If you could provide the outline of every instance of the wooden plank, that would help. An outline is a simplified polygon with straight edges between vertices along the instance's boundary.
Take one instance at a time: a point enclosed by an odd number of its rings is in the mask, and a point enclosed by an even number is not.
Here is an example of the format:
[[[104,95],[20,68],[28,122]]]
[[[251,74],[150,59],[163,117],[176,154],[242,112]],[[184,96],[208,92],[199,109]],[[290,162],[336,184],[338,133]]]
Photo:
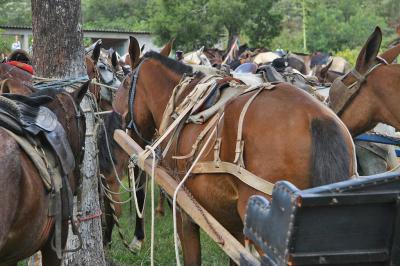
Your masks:
[[[178,194],[177,199],[178,204],[220,247],[232,260],[239,264],[241,255],[249,262],[253,265],[260,265],[260,262],[235,238],[208,212],[198,203],[196,202],[181,190]],[[129,155],[142,153],[143,149],[122,130],[115,130],[114,135],[115,140]],[[172,196],[178,184],[169,174],[160,167],[155,168],[155,180],[168,194]],[[149,159],[144,162],[144,169],[147,173],[151,173],[151,160]],[[219,243],[220,239],[219,237],[215,235],[204,217],[204,216],[223,239],[223,243]]]

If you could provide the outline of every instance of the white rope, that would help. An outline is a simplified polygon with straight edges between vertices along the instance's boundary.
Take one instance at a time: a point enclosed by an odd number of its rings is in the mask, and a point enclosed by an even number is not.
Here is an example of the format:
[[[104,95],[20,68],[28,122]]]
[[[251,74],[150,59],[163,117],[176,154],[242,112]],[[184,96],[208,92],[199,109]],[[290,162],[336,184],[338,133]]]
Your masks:
[[[97,85],[103,87],[105,87],[111,89],[115,91],[119,90],[118,89],[117,87],[110,86],[103,83],[101,83],[97,82],[97,79],[95,78],[94,77],[91,81],[92,84]]]
[[[176,206],[177,196],[179,191],[184,184],[187,179],[192,171],[194,167],[206,149],[209,143],[217,129],[217,127],[215,127],[207,139],[204,145],[200,151],[196,158],[193,162],[191,166],[181,181],[176,188],[174,192],[173,199],[173,219],[174,233],[174,237],[175,253],[177,266],[180,266],[179,252],[178,243],[178,239],[176,217]]]
[[[142,219],[145,209],[145,205],[147,194],[147,176],[145,186],[141,189],[144,189],[144,194],[145,194],[143,207],[142,210],[140,210],[136,193],[136,187],[137,186],[133,185],[133,188],[132,193],[135,205],[136,212],[138,217]],[[135,184],[135,177],[134,170],[135,164],[131,161],[128,167],[129,177],[127,178],[131,179],[131,183],[133,184]],[[141,176],[137,177],[140,178],[140,177]]]
[[[154,148],[150,146],[146,146],[147,150],[151,151],[152,155],[152,159],[151,178],[151,249],[150,253],[151,261],[151,266],[154,266],[154,237],[155,219],[155,205],[154,200],[155,202],[154,191],[154,186],[155,172],[156,158],[156,154]]]

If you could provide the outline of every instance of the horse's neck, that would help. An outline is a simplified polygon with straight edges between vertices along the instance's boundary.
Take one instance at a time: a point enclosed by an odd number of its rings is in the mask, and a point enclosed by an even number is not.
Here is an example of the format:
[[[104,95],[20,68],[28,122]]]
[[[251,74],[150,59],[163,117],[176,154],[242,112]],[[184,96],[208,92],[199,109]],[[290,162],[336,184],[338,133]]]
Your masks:
[[[178,85],[180,80],[181,80],[182,76],[173,73],[167,74],[160,73],[157,75],[163,76],[163,79],[152,79],[148,81],[148,84],[146,84],[146,101],[148,104],[148,108],[150,111],[156,128],[159,129],[162,119],[165,110],[174,89]],[[167,80],[167,83],[164,82]]]

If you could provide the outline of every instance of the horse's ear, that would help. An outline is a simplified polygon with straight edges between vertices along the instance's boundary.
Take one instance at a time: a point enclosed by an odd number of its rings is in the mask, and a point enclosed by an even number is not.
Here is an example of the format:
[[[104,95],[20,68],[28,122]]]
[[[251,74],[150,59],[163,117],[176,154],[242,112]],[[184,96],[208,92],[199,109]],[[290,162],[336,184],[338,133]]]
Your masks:
[[[320,74],[321,77],[325,78],[329,70],[332,65],[333,61],[333,58],[326,66],[321,69]]]
[[[161,49],[160,54],[167,57],[170,55],[174,41],[175,41],[175,38],[173,38]]]
[[[389,64],[393,63],[394,60],[399,56],[400,52],[400,43],[386,51],[379,56],[384,59]]]
[[[76,103],[80,104],[80,103],[87,92],[89,87],[89,85],[91,81],[90,80],[86,82],[85,82],[81,87],[77,89],[72,92],[72,95]]]
[[[101,47],[101,42],[97,42],[93,50],[92,55],[92,59],[96,64],[98,60],[100,55]]]
[[[143,44],[141,48],[141,52],[142,54],[145,48],[145,44]]]
[[[367,71],[373,62],[375,61],[379,51],[382,39],[382,32],[380,28],[376,27],[374,31],[367,41],[364,45],[359,54],[356,63],[356,67],[355,65],[356,70],[363,74]]]
[[[114,51],[111,56],[111,62],[113,67],[116,68],[118,65],[118,60],[117,56],[116,51]]]
[[[138,63],[140,58],[140,47],[138,42],[136,38],[130,35],[129,54],[131,62],[131,68],[134,69]]]

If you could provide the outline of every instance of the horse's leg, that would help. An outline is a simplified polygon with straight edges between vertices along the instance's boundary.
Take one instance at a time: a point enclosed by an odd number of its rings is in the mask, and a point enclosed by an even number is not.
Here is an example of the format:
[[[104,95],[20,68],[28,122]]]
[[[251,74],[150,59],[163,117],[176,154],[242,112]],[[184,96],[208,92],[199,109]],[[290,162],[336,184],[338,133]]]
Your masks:
[[[140,250],[145,237],[144,226],[144,217],[143,218],[139,218],[137,214],[136,212],[135,228],[134,237],[134,238],[130,244],[129,246],[133,249],[138,250]],[[136,191],[136,195],[138,202],[139,211],[142,211],[144,206],[145,200],[146,186],[145,181],[145,177],[140,175],[137,167],[135,167],[135,174],[139,179],[139,185],[140,189]],[[144,212],[143,215],[144,216]]]
[[[110,244],[112,241],[112,231],[114,226],[114,222],[113,213],[119,218],[121,215],[122,210],[121,209],[121,204],[117,203],[113,203],[106,197],[104,197],[104,204],[106,216],[106,226],[104,234],[104,238],[103,241],[104,245]],[[118,183],[112,180],[107,179],[107,184],[108,184],[111,191],[115,193],[119,193],[119,191],[120,187]],[[120,195],[118,194],[111,194],[112,199],[116,202],[120,202],[121,200]],[[113,204],[115,211],[112,210],[111,205],[112,204]]]
[[[197,265],[201,265],[201,252],[200,235],[199,226],[191,220],[191,219],[186,213],[182,212],[177,212],[177,224],[178,232],[181,243],[183,253],[184,265],[189,266],[187,265],[193,266]]]
[[[164,208],[164,204],[165,196],[163,192],[160,187],[160,189],[158,203],[156,210],[156,215],[160,217],[164,216],[165,214]]]

